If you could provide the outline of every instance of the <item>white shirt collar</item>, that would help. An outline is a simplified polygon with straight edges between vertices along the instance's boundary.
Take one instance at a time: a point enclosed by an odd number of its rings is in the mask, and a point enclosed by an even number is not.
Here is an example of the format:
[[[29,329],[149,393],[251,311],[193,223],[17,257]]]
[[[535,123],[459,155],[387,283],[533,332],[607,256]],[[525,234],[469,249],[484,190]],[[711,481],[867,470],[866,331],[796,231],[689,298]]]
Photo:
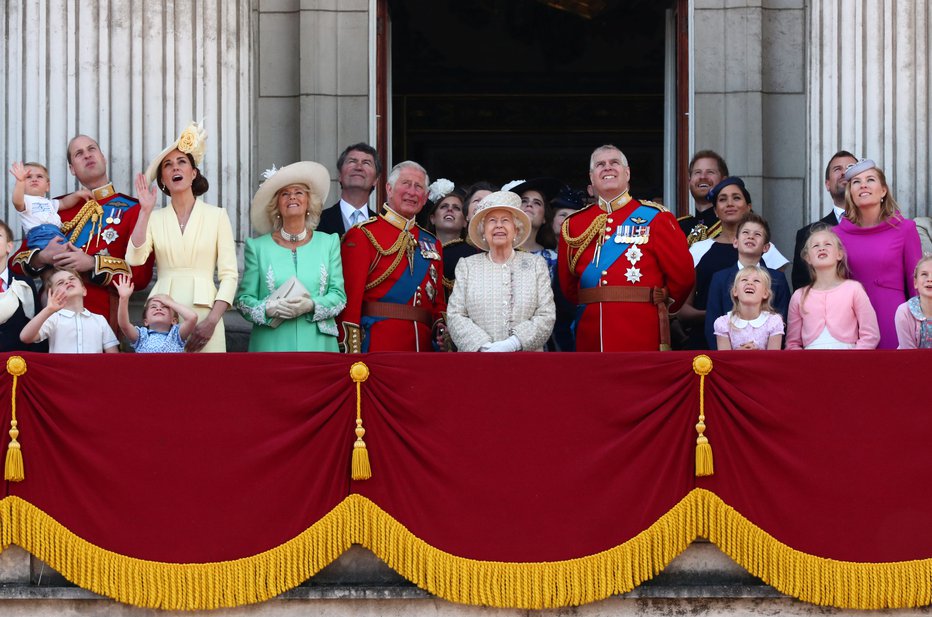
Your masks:
[[[351,222],[353,213],[358,210],[362,212],[365,218],[368,219],[371,215],[370,211],[367,203],[362,207],[357,209],[356,207],[341,198],[339,204],[341,212],[345,222]]]
[[[67,318],[71,318],[75,316],[76,312],[66,308],[64,308],[57,311]],[[84,308],[80,313],[81,316],[87,317],[91,315],[90,311],[88,309]]]
[[[732,324],[737,328],[742,329],[750,325],[754,327],[761,327],[768,320],[770,313],[765,311],[756,318],[752,320],[746,320],[741,318],[736,315],[733,315],[732,320]]]
[[[7,266],[0,274],[0,280],[1,280],[5,283],[6,283],[11,279],[9,278],[10,274]]]
[[[845,209],[837,206],[833,206],[833,209],[837,222],[840,223],[845,214]]]

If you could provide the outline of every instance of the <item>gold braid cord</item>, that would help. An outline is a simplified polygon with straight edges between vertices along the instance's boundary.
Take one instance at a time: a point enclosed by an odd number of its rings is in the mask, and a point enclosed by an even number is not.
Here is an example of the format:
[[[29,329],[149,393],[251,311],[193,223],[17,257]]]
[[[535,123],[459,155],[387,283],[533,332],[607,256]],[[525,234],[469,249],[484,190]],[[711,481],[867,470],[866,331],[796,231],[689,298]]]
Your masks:
[[[569,218],[564,224],[562,228],[562,237],[569,249],[573,249],[576,251],[568,250],[570,261],[570,268],[571,272],[575,272],[577,263],[580,256],[596,237],[601,235],[607,220],[607,214],[603,213],[597,216],[581,235],[574,237],[569,234]]]
[[[395,255],[393,262],[378,278],[366,284],[365,290],[369,290],[376,287],[386,280],[394,271],[398,266],[407,253],[412,252],[416,245],[413,235],[408,232],[401,232],[393,244],[387,249],[382,247],[369,230],[364,227],[359,228],[365,234],[376,250],[380,257],[392,255]],[[378,259],[373,264],[377,263]]]
[[[102,206],[95,200],[92,199],[86,202],[84,206],[79,210],[78,214],[69,221],[62,224],[61,229],[64,234],[67,234],[73,230],[69,238],[70,242],[74,243],[89,220],[97,221],[100,220],[104,213]]]

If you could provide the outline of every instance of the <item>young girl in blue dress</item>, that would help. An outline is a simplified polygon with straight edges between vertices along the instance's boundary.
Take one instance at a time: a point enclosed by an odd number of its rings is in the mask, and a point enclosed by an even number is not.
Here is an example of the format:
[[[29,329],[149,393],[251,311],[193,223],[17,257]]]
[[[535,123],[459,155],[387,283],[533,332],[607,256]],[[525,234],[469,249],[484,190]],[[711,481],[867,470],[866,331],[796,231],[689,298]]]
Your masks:
[[[118,324],[123,334],[132,345],[136,353],[178,353],[184,351],[185,341],[197,324],[197,316],[194,310],[171,299],[168,295],[160,294],[151,297],[147,300],[144,310],[144,326],[134,326],[130,321],[128,311],[129,299],[134,290],[134,285],[129,277],[121,275],[117,277],[116,286],[119,294],[118,315]],[[179,325],[179,315],[182,320]]]

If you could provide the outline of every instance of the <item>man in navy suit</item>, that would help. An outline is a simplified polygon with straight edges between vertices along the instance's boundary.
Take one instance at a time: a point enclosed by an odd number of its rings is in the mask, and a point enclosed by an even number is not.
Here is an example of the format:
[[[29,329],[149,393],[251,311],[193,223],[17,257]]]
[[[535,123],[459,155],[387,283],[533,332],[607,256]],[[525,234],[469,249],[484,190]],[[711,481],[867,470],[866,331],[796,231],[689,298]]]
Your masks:
[[[857,158],[851,153],[845,150],[841,150],[833,155],[828,163],[825,173],[825,186],[833,201],[833,211],[830,212],[818,222],[834,226],[839,223],[845,212],[845,190],[847,183],[845,172],[849,166],[857,162]],[[794,252],[792,256],[793,265],[792,272],[792,285],[794,290],[811,283],[807,265],[801,259],[800,254],[810,233],[811,227],[816,223],[811,223],[797,231]]]
[[[341,186],[340,201],[323,211],[317,230],[343,236],[349,228],[356,224],[367,221],[376,214],[369,210],[368,203],[370,194],[374,189],[382,170],[377,151],[371,146],[365,143],[358,143],[349,146],[342,152],[337,161],[338,178]]]

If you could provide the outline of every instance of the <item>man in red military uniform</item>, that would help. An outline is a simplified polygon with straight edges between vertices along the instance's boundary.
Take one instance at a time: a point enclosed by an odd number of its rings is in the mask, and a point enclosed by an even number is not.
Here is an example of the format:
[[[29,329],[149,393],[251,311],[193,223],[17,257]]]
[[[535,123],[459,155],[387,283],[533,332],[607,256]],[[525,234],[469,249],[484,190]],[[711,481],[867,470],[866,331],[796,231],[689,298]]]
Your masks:
[[[387,202],[378,216],[349,229],[343,239],[341,250],[347,304],[339,319],[343,348],[350,353],[377,351],[432,351],[435,337],[442,329],[446,306],[442,286],[442,248],[436,237],[416,225],[414,219],[426,202],[428,194],[428,175],[418,163],[406,160],[392,168],[387,180]]]
[[[119,297],[111,283],[117,274],[132,275],[136,289],[143,289],[149,284],[152,274],[152,256],[144,265],[130,268],[124,260],[127,245],[136,222],[139,210],[137,199],[116,192],[108,177],[107,162],[96,141],[86,135],[78,135],[69,142],[67,150],[69,169],[82,186],[90,190],[93,197],[82,206],[61,211],[62,230],[68,242],[53,241],[44,249],[28,250],[25,243],[10,262],[14,272],[36,277],[48,266],[74,269],[81,273],[87,290],[84,306],[90,311],[105,316],[116,331],[116,309]]]
[[[559,279],[562,291],[571,302],[578,305],[576,323],[576,351],[640,351],[669,349],[668,307],[675,311],[685,300],[693,287],[695,277],[692,260],[683,234],[674,216],[658,204],[636,200],[629,195],[630,168],[624,155],[617,147],[606,145],[595,149],[590,160],[590,180],[598,202],[568,217],[564,222],[558,248]]]

